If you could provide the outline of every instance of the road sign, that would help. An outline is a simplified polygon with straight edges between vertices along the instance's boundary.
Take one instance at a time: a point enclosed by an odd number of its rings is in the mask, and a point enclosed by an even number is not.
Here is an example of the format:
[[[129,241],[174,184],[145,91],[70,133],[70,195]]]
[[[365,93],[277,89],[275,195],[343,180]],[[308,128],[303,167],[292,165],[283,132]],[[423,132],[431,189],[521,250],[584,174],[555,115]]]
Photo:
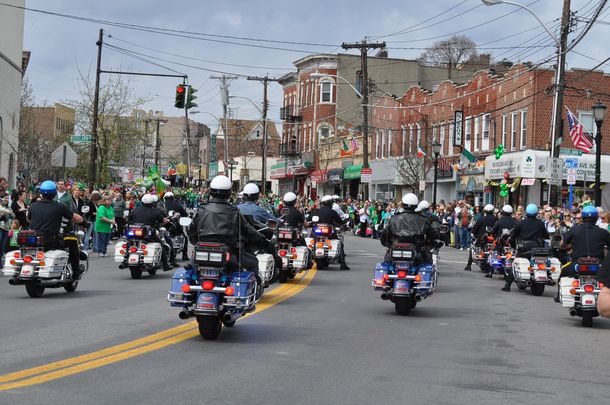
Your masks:
[[[66,167],[71,168],[76,167],[77,163],[77,153],[65,142],[57,148],[52,152],[51,159],[51,166],[58,167]]]
[[[75,143],[91,143],[92,137],[92,135],[72,135],[70,138],[70,142]]]
[[[421,192],[425,191],[426,187],[426,182],[422,180],[422,181],[419,182],[419,191]]]
[[[572,185],[576,184],[576,169],[571,168],[567,170],[567,177],[566,182],[568,185]]]
[[[551,185],[558,186],[562,185],[563,175],[563,158],[553,158],[549,157],[547,160],[547,183]]]
[[[361,182],[366,183],[370,183],[372,178],[372,169],[370,168],[362,168],[361,171]]]
[[[524,186],[533,186],[535,183],[535,178],[524,178],[523,180],[522,178],[521,185]]]
[[[556,147],[560,146],[563,140],[562,136],[561,136],[557,138],[555,142],[555,147]]]

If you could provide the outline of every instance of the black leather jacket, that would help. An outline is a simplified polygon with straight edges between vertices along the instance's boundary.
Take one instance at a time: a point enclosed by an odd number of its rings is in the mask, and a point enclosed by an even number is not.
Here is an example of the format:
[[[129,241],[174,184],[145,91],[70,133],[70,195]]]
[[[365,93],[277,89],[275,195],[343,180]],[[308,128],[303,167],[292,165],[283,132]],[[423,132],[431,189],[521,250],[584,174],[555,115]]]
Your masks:
[[[494,224],[492,231],[493,236],[497,238],[497,237],[501,236],[503,230],[506,229],[512,232],[512,230],[518,221],[513,217],[509,215],[504,215]]]
[[[267,241],[255,228],[250,225],[237,208],[225,200],[216,198],[212,198],[207,205],[202,206],[198,211],[188,231],[189,240],[194,246],[199,242],[210,242],[226,244],[234,251],[238,249],[244,249],[246,242],[253,242],[264,246]]]
[[[420,247],[430,243],[440,238],[440,234],[438,228],[433,227],[430,220],[412,210],[406,210],[401,213],[394,215],[390,220],[388,225],[383,230],[381,236],[381,241],[382,245],[389,248],[395,243],[412,243]]]
[[[499,219],[492,213],[486,214],[477,221],[472,230],[472,233],[478,241],[485,233],[487,227],[493,227]]]

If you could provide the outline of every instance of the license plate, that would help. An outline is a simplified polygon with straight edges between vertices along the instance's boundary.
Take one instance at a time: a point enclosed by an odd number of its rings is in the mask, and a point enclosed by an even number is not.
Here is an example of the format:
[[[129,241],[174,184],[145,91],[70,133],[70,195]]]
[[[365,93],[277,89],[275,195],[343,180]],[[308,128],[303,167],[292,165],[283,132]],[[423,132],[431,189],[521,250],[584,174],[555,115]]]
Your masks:
[[[139,261],[139,256],[136,254],[132,254],[129,256],[128,263],[138,263]]]
[[[316,256],[323,256],[324,254],[324,249],[316,249]]]
[[[21,269],[20,276],[23,277],[32,277],[34,274],[34,266],[28,265],[23,265]]]
[[[201,274],[202,276],[213,277],[218,277],[219,273],[219,270],[214,268],[202,268],[201,270]]]
[[[548,279],[547,273],[546,270],[544,271],[535,271],[535,272],[534,276],[536,281],[547,281]]]
[[[581,304],[584,306],[594,306],[596,303],[596,299],[595,294],[583,294],[581,297]]]
[[[394,284],[394,293],[400,294],[404,294],[408,293],[409,289],[408,286],[409,288],[408,282],[405,280],[396,280]]]

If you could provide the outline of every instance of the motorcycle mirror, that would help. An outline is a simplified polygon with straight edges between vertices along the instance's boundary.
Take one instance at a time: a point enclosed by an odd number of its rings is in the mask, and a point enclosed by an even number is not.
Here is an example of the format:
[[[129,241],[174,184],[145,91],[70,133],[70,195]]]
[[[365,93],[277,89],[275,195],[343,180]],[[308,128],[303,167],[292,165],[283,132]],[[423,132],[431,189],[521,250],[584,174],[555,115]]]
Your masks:
[[[313,216],[312,218],[312,222],[318,222],[319,220],[319,216]]]
[[[278,221],[272,219],[268,219],[266,223],[267,227],[270,229],[276,229],[278,226]]]
[[[192,219],[188,217],[181,217],[179,220],[179,224],[184,227],[187,227],[191,225],[192,221]]]
[[[124,210],[123,215],[125,216],[123,217],[128,217],[129,215],[129,210]]]
[[[85,214],[89,213],[90,209],[91,208],[87,205],[85,205],[81,208],[81,212],[84,214]]]
[[[168,230],[164,227],[162,227],[159,229],[161,233],[164,233]]]
[[[168,217],[172,217],[174,216],[174,212],[175,211],[171,210],[168,212]]]
[[[288,208],[282,208],[280,212],[281,215],[284,216],[288,215],[290,211]]]
[[[76,233],[78,237],[81,240],[83,240],[85,235],[84,231],[80,230]]]

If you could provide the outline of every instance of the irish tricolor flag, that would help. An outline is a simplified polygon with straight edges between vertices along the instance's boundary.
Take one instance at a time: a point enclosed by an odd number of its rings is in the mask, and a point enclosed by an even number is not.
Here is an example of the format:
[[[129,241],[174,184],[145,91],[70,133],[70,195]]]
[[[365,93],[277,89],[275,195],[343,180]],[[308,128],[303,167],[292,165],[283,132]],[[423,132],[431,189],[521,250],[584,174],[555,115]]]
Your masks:
[[[418,144],[417,155],[418,157],[423,158],[423,157],[428,156],[427,155],[422,147]]]
[[[347,156],[351,156],[353,155],[353,151],[349,149],[348,145],[345,139],[343,139],[342,142],[342,148],[340,151],[340,156],[343,157]]]
[[[473,154],[468,150],[466,148],[462,148],[462,152],[460,160],[461,165],[464,167],[471,163],[475,163],[477,160]]]

